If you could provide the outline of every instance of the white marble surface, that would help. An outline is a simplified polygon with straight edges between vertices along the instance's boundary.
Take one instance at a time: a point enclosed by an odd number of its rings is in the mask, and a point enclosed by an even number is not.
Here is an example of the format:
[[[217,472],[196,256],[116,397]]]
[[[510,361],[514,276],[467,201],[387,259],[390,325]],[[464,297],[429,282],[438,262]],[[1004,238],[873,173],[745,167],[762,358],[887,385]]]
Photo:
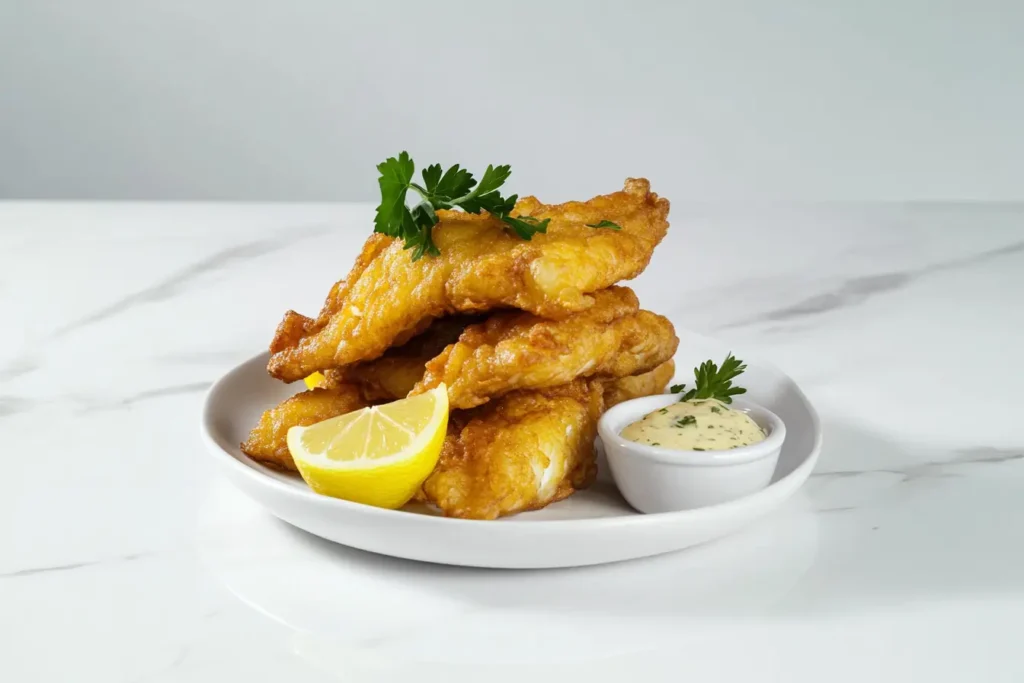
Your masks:
[[[646,307],[675,314],[692,328],[769,356],[804,386],[825,420],[825,446],[817,473],[785,510],[725,541],[670,556],[579,570],[504,572],[425,566],[329,545],[272,519],[218,477],[199,443],[198,410],[203,390],[225,369],[264,347],[282,310],[314,310],[368,231],[369,207],[278,205],[38,204],[0,203],[0,424],[4,459],[0,486],[0,679],[14,681],[467,681],[540,680],[1017,681],[1024,679],[1024,426],[1019,353],[1024,326],[1024,206],[673,207],[673,230],[636,286]]]

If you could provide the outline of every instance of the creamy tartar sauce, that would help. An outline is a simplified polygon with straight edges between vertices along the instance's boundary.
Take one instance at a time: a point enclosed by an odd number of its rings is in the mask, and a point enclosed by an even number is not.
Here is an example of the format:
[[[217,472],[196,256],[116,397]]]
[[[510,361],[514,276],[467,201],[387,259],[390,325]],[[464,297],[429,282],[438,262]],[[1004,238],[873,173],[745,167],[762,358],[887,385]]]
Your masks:
[[[638,443],[679,450],[726,450],[756,443],[765,440],[765,433],[746,413],[732,409],[716,399],[699,399],[674,404],[657,410],[624,428],[621,434],[624,438]]]

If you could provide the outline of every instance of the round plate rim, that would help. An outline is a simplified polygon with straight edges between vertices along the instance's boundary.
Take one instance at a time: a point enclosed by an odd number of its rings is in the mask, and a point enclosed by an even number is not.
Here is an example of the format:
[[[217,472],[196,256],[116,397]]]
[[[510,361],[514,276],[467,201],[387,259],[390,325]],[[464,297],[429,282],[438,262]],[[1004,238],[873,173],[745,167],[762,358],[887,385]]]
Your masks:
[[[250,365],[258,363],[265,365],[270,353],[264,351],[234,366],[215,381],[206,392],[202,405],[200,433],[207,450],[220,465],[294,500],[306,504],[341,510],[347,513],[393,521],[404,519],[406,524],[463,527],[495,526],[494,520],[478,520],[419,514],[413,512],[380,508],[329,497],[279,481],[261,471],[266,467],[258,463],[246,463],[223,447],[212,435],[213,416],[216,406],[214,399],[233,376],[247,370]],[[514,517],[501,519],[498,525],[506,530],[528,530],[532,533],[559,532],[569,528],[579,531],[594,528],[656,526],[685,519],[696,520],[708,516],[715,516],[748,506],[751,500],[768,496],[790,487],[790,494],[800,487],[813,469],[820,453],[823,437],[819,415],[799,385],[787,374],[772,363],[751,354],[743,353],[744,358],[756,358],[755,364],[773,371],[788,380],[807,408],[814,431],[814,441],[810,453],[793,471],[758,492],[728,502],[696,509],[662,513],[622,515],[573,519],[518,519]],[[718,343],[714,340],[686,330],[686,334]]]

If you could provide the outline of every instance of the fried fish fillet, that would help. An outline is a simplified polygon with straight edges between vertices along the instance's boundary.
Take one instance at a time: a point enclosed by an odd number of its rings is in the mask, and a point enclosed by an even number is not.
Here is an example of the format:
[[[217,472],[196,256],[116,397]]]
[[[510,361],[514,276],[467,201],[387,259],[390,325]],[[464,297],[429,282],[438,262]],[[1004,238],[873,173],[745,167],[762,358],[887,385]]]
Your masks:
[[[296,346],[307,336],[315,333],[327,325],[331,319],[342,307],[351,288],[351,283],[361,275],[375,258],[388,246],[390,241],[386,239],[376,239],[372,234],[363,247],[345,280],[338,281],[332,287],[316,319],[309,318],[294,311],[287,311],[277,328],[269,348],[272,355]],[[407,339],[418,333],[414,326]],[[396,341],[394,345],[400,345],[404,341]],[[420,331],[426,327],[424,324]]]
[[[241,444],[241,450],[253,459],[281,470],[298,471],[287,447],[287,432],[291,426],[306,426],[368,406],[357,385],[341,385],[329,389],[319,388],[301,392],[263,413],[258,423],[251,431],[246,441]]]
[[[640,397],[663,393],[668,384],[674,376],[675,370],[674,361],[668,360],[651,371],[642,374],[605,381],[604,386],[604,406],[606,410],[624,401]]]
[[[467,327],[456,342],[426,364],[426,373],[411,393],[423,393],[445,383],[448,388],[449,403],[454,408],[472,408],[516,389],[535,389],[562,385],[583,377],[624,377],[647,372],[672,358],[679,343],[672,325],[664,316],[641,310],[635,294],[627,287],[614,287],[594,293],[592,307],[562,320],[546,320],[529,313],[517,312],[496,313],[482,323]]]
[[[597,472],[592,449],[597,420],[605,407],[620,401],[661,392],[674,373],[674,362],[669,361],[642,375],[602,381],[579,380],[559,387],[514,392],[473,410],[453,410],[439,465],[423,487],[423,497],[451,516],[487,519],[541,507],[564,498],[589,484]],[[281,470],[297,471],[285,441],[290,426],[308,425],[368,406],[360,388],[352,384],[300,392],[264,414],[241,448],[249,457]]]
[[[439,223],[432,230],[441,255],[412,261],[402,242],[379,234],[371,235],[348,278],[335,286],[315,322],[287,312],[271,344],[270,375],[286,381],[296,381],[316,371],[374,359],[434,318],[457,312],[478,312],[496,308],[518,308],[546,318],[562,318],[593,305],[592,293],[639,274],[646,266],[653,251],[667,231],[668,201],[651,192],[648,180],[628,178],[622,191],[584,201],[546,206],[534,198],[523,198],[512,213],[550,221],[546,232],[527,242],[505,231],[503,223],[491,216],[438,210]],[[587,227],[604,220],[617,224],[621,229]]]
[[[457,341],[468,325],[483,321],[481,316],[458,315],[435,319],[427,329],[401,346],[391,348],[380,358],[340,368],[334,368],[324,371],[325,381],[324,386],[329,387],[345,384],[354,384],[360,387],[364,397],[369,401],[388,401],[406,397],[423,376],[427,362],[439,354],[449,345]]]
[[[491,519],[527,510],[539,509],[589,485],[596,476],[594,443],[597,421],[602,411],[603,385],[598,381],[577,380],[567,385],[545,389],[513,392],[476,409],[452,412],[448,432],[437,467],[423,485],[424,498],[441,509],[446,516],[479,519]]]

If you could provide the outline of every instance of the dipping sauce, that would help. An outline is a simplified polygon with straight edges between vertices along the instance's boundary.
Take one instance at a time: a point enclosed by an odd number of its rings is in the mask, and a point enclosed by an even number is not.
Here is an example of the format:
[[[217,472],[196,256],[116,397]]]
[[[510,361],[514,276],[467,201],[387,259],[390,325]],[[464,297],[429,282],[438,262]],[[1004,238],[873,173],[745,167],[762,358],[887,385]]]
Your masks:
[[[679,450],[709,451],[714,450],[727,450],[756,443],[764,440],[766,436],[762,429],[744,412],[738,411],[715,399],[697,399],[678,403],[654,411],[623,429],[621,436],[626,439],[643,444]]]

